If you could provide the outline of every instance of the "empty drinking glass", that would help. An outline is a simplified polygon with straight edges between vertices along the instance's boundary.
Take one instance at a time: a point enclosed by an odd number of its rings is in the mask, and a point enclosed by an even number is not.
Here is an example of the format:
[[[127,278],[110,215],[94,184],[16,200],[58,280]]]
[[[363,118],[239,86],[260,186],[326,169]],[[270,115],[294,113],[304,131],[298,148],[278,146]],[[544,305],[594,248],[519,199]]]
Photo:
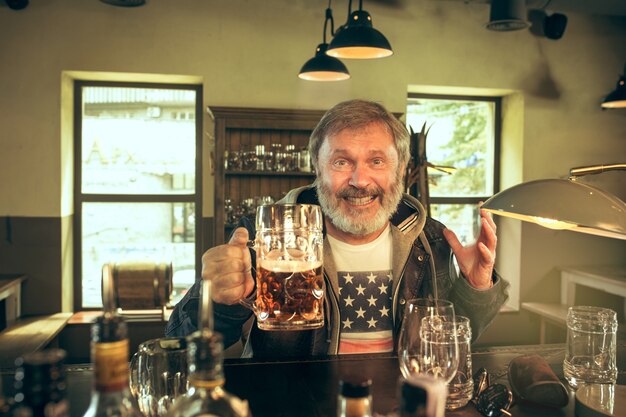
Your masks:
[[[564,375],[570,386],[576,389],[581,382],[590,383],[606,383],[611,384],[615,383],[617,378],[616,349],[617,315],[615,311],[606,308],[586,306],[574,306],[569,308],[567,318],[567,330],[566,353],[563,365]]]
[[[450,301],[438,299],[419,298],[411,300],[407,303],[404,317],[399,337],[399,350],[398,355],[402,374],[406,378],[413,374],[422,373],[420,368],[421,348],[421,337],[420,330],[423,318],[437,316],[446,317],[450,320],[454,321],[454,306]]]
[[[130,386],[131,392],[137,401],[141,412],[147,417],[157,417],[164,416],[178,397],[185,393],[187,389],[187,347],[185,338],[161,338],[146,341],[140,344],[137,353],[133,356],[130,366]]]
[[[420,355],[420,372],[426,374],[431,375],[448,383],[452,380],[458,368],[459,360],[459,353],[456,324],[454,316],[446,316],[435,315],[423,317],[420,331],[421,342]]]
[[[459,354],[459,363],[457,371],[454,377],[448,384],[448,396],[446,404],[446,409],[456,409],[465,406],[472,398],[474,385],[473,380],[471,350],[470,346],[472,336],[469,318],[462,316],[456,316],[455,319],[458,344]]]

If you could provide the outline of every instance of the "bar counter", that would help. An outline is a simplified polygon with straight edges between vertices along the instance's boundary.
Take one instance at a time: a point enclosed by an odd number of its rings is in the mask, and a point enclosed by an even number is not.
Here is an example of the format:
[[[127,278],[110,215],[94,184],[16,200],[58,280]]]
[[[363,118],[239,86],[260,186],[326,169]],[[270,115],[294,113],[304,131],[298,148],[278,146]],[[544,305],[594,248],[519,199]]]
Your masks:
[[[244,399],[248,399],[253,417],[331,417],[336,415],[336,404],[338,380],[350,377],[372,379],[373,410],[384,417],[397,409],[397,384],[400,373],[397,357],[390,355],[350,355],[329,358],[274,362],[243,359],[229,359],[225,361],[226,390]],[[492,376],[492,383],[503,383],[508,385],[508,364],[515,357],[527,354],[538,354],[545,358],[557,375],[563,379],[562,364],[564,353],[564,345],[525,345],[476,349],[472,356],[474,370],[484,366]],[[68,365],[67,370],[71,417],[81,417],[88,405],[93,372],[89,365]],[[520,404],[515,404],[511,411],[514,417],[546,417],[550,416],[573,417],[575,404],[573,391],[569,387],[570,399],[568,406],[562,409],[552,409]],[[626,386],[626,342],[622,341],[618,343],[618,384]],[[471,403],[466,407],[445,414],[450,417],[480,416]],[[6,371],[2,374],[5,390],[11,387],[12,372]]]

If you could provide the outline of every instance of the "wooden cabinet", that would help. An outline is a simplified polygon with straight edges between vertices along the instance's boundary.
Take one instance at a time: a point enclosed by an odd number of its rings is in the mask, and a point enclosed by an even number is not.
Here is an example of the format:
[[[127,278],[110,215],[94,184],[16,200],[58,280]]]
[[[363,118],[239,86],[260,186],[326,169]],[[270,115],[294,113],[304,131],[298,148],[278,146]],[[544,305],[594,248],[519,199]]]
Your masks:
[[[260,170],[238,167],[231,169],[225,168],[225,152],[254,152],[257,145],[263,145],[266,152],[272,151],[272,144],[281,144],[283,149],[288,145],[293,145],[297,150],[307,147],[310,135],[325,111],[246,108],[210,107],[215,119],[215,156],[216,160],[215,175],[215,244],[221,244],[231,229],[225,214],[225,200],[229,198],[235,207],[247,198],[270,196],[277,201],[293,188],[312,183],[315,177],[313,172],[303,172],[296,170],[276,171],[276,169]]]

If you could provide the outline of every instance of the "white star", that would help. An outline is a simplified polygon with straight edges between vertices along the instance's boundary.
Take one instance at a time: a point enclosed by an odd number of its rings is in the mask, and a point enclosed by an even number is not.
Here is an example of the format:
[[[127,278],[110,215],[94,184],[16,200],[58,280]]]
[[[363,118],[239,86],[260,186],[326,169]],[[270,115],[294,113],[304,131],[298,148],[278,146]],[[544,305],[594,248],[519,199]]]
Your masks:
[[[379,310],[381,313],[381,317],[385,316],[389,317],[388,316],[389,309],[385,306],[383,306],[383,308]]]
[[[361,286],[361,284],[359,284],[359,286],[355,289],[358,291],[358,295],[364,295],[364,292],[365,288]]]
[[[347,328],[351,328],[351,324],[354,323],[348,319],[350,318],[347,318],[346,320],[342,322],[344,326],[343,328],[345,329]]]
[[[389,281],[392,281],[393,277],[392,279],[392,274],[390,271],[390,273],[386,275],[388,277]]]
[[[352,281],[354,277],[352,276],[348,273],[348,274],[344,276],[345,282],[348,283],[352,283]]]
[[[341,295],[342,287],[338,287],[338,294]]]
[[[376,299],[372,294],[368,300],[369,304],[369,306],[375,306],[376,304],[377,299]]]
[[[367,312],[360,307],[359,310],[356,310],[357,316],[358,319],[360,317],[365,318],[363,313]]]
[[[368,328],[374,327],[375,329],[377,321],[378,320],[376,320],[372,317],[368,322],[367,320],[368,326]]]
[[[382,284],[377,288],[380,290],[380,294],[387,293],[387,285],[384,284],[384,283],[380,283]]]
[[[372,273],[371,273],[367,276],[369,283],[375,283],[376,277],[377,276]]]
[[[349,294],[348,297],[344,299],[346,306],[353,306],[353,301],[355,300],[351,298]]]

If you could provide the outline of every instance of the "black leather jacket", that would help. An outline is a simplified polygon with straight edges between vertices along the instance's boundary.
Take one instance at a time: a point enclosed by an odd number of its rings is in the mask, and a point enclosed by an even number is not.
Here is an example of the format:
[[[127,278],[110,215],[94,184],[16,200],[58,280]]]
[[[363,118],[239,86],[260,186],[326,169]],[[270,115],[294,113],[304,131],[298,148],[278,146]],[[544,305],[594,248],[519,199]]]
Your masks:
[[[406,301],[415,298],[436,296],[454,302],[456,315],[469,316],[474,340],[478,337],[494,318],[508,297],[508,283],[499,277],[494,270],[492,288],[485,290],[474,289],[463,277],[458,275],[452,261],[452,252],[442,233],[444,225],[424,215],[424,208],[416,199],[405,194],[392,220],[393,260],[392,315],[394,322],[394,339],[396,343],[403,318]],[[336,271],[330,246],[325,239],[324,248],[325,310],[325,325],[322,329],[297,331],[263,331],[253,324],[248,335],[242,357],[275,358],[331,355],[338,353],[340,325]],[[167,336],[186,336],[197,329],[200,284],[196,282],[175,308],[169,320],[166,330]],[[242,325],[253,315],[251,311],[240,305],[225,305],[214,303],[215,329],[223,334],[225,346],[230,346],[242,337]],[[309,186],[293,190],[281,201],[318,204],[314,188]],[[255,234],[254,225],[248,219],[242,219],[240,225],[247,228],[252,240]]]

